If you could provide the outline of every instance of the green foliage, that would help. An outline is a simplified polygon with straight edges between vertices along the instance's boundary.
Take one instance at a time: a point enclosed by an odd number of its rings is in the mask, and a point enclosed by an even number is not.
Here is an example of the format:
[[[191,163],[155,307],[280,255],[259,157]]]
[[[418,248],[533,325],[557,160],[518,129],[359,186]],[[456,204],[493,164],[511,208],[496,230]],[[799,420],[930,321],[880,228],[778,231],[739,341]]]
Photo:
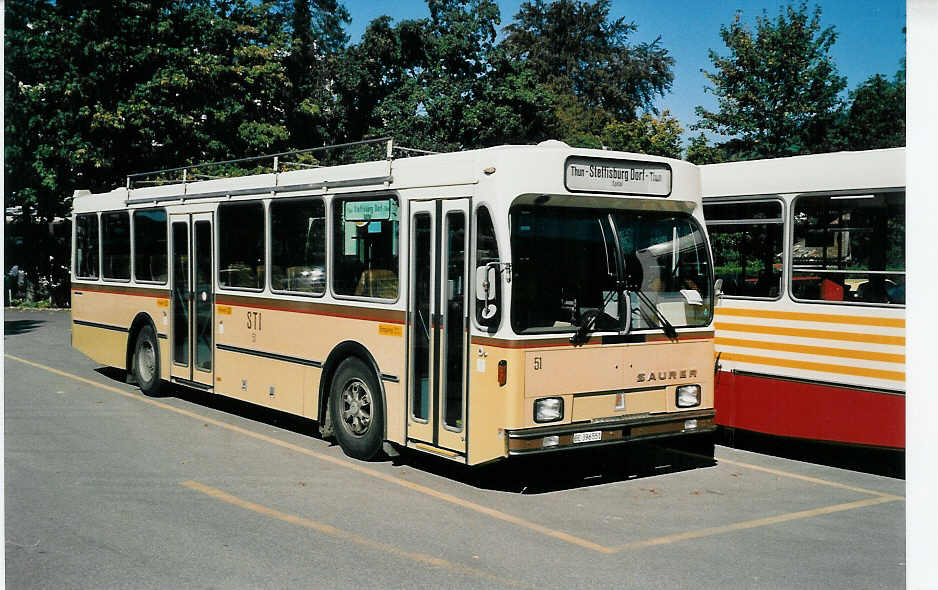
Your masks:
[[[505,28],[507,35],[502,45],[511,60],[526,64],[546,86],[549,104],[554,114],[547,133],[577,147],[641,150],[649,149],[658,154],[679,154],[670,139],[663,142],[661,137],[640,138],[635,134],[661,132],[650,122],[656,120],[649,114],[638,119],[638,111],[656,113],[654,100],[671,89],[673,60],[658,38],[651,43],[631,44],[628,38],[638,27],[622,18],[609,20],[609,0],[598,0],[592,3],[579,0],[533,0],[522,3],[514,22]]]
[[[349,140],[368,135],[392,135],[403,145],[436,151],[450,151],[505,143],[535,141],[545,138],[553,114],[543,106],[550,103],[551,95],[525,62],[515,62],[496,42],[496,26],[500,21],[498,7],[493,0],[430,0],[430,19],[403,21],[393,26],[387,17],[378,18],[370,24],[360,44],[348,49],[341,76],[341,99],[350,127]]]
[[[905,66],[890,80],[879,74],[870,77],[849,93],[849,107],[838,122],[836,146],[843,150],[858,150],[897,147],[905,145]]]
[[[681,158],[682,148],[680,136],[683,130],[678,120],[670,115],[669,111],[665,110],[658,119],[649,113],[645,113],[638,119],[632,121],[618,122],[613,122],[606,125],[603,131],[603,144],[609,149],[663,156],[673,158]]]
[[[655,111],[654,99],[671,89],[673,60],[658,38],[652,43],[630,44],[629,37],[637,28],[634,23],[628,23],[622,18],[609,21],[609,0],[598,0],[594,3],[577,0],[558,0],[548,3],[543,0],[533,0],[522,3],[513,23],[505,28],[507,35],[504,44],[512,59],[523,60],[533,68],[539,78],[548,82],[555,93],[571,95],[576,98],[577,107],[605,112],[613,119],[634,119],[638,110]],[[563,107],[570,107],[569,99],[561,99]],[[602,126],[591,129],[596,133]]]
[[[42,310],[45,309],[55,309],[54,303],[47,299],[43,299],[36,301],[29,301],[25,299],[12,299],[9,303],[9,307],[20,309]]]
[[[290,84],[283,59],[289,52],[282,19],[269,0],[170,0],[150,3],[133,0],[88,1],[10,0],[6,4],[5,65],[5,140],[4,167],[7,206],[23,205],[23,217],[15,226],[18,239],[7,245],[24,244],[7,253],[34,278],[67,263],[68,252],[51,239],[44,223],[68,214],[74,189],[105,191],[121,185],[127,173],[177,166],[197,161],[218,160],[281,149],[291,141],[282,105]]]
[[[841,106],[837,94],[846,87],[846,79],[838,75],[829,53],[837,36],[833,27],[821,28],[819,7],[810,14],[804,2],[798,7],[786,6],[774,20],[764,15],[756,19],[755,32],[742,23],[741,12],[737,12],[733,22],[719,30],[730,54],[722,56],[711,50],[709,55],[716,71],[704,73],[712,85],[708,90],[718,98],[718,109],[714,112],[697,106],[698,123],[692,129],[704,129],[732,139],[718,145],[730,159],[748,159],[785,156],[826,151],[831,147],[831,133]]]
[[[196,160],[223,159],[270,149],[282,145],[288,135],[280,108],[283,90],[289,85],[279,55],[286,41],[268,3],[234,0],[214,5],[205,0],[181,0],[154,4],[123,0],[116,2],[59,2],[53,4],[16,0],[8,3],[7,73],[7,107],[14,124],[6,129],[16,154],[29,154],[28,161],[16,157],[12,165],[21,166],[8,189],[14,202],[28,186],[40,191],[53,206],[39,212],[42,218],[64,213],[68,202],[61,197],[76,188],[105,189],[121,184],[121,176],[130,171],[173,166]]]
[[[336,0],[280,0],[282,20],[289,39],[287,51],[284,60],[289,84],[284,90],[283,111],[285,115],[285,124],[292,138],[297,138],[293,145],[306,146],[340,142],[342,133],[341,114],[334,90],[325,81],[333,80],[340,74],[342,53],[348,41],[348,36],[343,27],[350,22],[350,16],[346,8]]]
[[[684,157],[689,162],[699,165],[718,163],[724,162],[730,160],[724,149],[710,144],[703,132],[691,138]]]

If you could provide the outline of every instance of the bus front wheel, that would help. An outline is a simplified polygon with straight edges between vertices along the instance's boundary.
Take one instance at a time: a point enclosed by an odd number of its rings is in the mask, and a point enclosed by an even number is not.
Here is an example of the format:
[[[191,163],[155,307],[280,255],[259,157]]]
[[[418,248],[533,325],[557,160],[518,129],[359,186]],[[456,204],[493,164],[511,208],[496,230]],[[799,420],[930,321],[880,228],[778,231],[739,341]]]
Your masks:
[[[330,392],[330,411],[336,438],[346,455],[361,460],[371,460],[382,447],[384,427],[384,407],[379,384],[373,372],[363,361],[356,357],[350,357],[340,364],[333,379]]]
[[[141,389],[146,395],[153,396],[159,393],[161,384],[160,379],[159,350],[156,335],[151,325],[145,325],[137,335],[132,364],[134,378]]]

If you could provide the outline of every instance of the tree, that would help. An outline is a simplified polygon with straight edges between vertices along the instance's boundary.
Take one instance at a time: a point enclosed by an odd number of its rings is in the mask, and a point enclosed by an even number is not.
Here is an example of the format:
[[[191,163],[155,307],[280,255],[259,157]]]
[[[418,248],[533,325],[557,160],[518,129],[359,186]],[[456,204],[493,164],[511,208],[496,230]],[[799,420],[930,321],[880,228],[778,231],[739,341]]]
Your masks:
[[[6,143],[4,163],[8,206],[22,205],[27,259],[19,262],[35,277],[51,253],[61,258],[57,264],[67,263],[67,253],[53,249],[34,228],[68,212],[74,189],[109,190],[122,184],[126,173],[254,154],[286,145],[290,139],[283,115],[283,92],[289,85],[282,58],[287,52],[283,28],[269,1],[239,0],[170,0],[154,4],[129,0],[9,0],[6,5],[5,68]]]
[[[480,147],[509,142],[524,142],[546,138],[551,114],[542,108],[551,98],[533,71],[523,63],[513,61],[496,42],[496,27],[500,21],[498,6],[491,0],[429,0],[430,19],[404,21],[393,26],[387,17],[378,18],[370,24],[360,44],[349,48],[340,78],[347,122],[356,135],[392,135],[407,146],[438,151],[447,151]]]
[[[604,148],[675,158],[680,158],[682,153],[681,136],[683,130],[678,120],[670,115],[669,111],[665,110],[658,119],[649,113],[645,113],[638,119],[631,121],[610,123],[604,128],[602,136]]]
[[[660,44],[660,37],[651,43],[630,44],[629,37],[637,28],[634,23],[627,23],[624,18],[609,21],[610,0],[598,0],[594,3],[577,0],[558,0],[548,3],[543,0],[535,0],[522,3],[513,23],[505,28],[507,34],[504,43],[511,56],[524,61],[557,92],[574,96],[584,108],[605,112],[611,119],[626,120],[634,119],[638,110],[655,112],[654,99],[670,89],[673,78],[672,67],[675,61]]]
[[[729,159],[724,149],[711,145],[703,132],[691,138],[684,157],[689,162],[699,165],[718,163],[724,162]]]
[[[849,105],[844,116],[839,121],[837,132],[837,148],[847,150],[859,150],[905,146],[905,72],[904,66],[891,80],[879,74],[870,77],[849,93]]]
[[[828,52],[838,36],[833,27],[820,28],[820,7],[809,13],[804,3],[797,8],[788,6],[773,20],[764,15],[757,18],[754,32],[743,25],[739,11],[730,25],[721,27],[720,34],[730,53],[724,57],[711,50],[710,58],[715,68],[714,72],[703,71],[713,86],[706,89],[718,98],[718,110],[711,111],[699,106],[695,110],[700,119],[691,129],[704,129],[732,139],[719,145],[731,159],[747,159],[786,156],[827,151],[831,145],[831,132],[841,107],[838,95],[846,86],[846,80],[839,75]]]
[[[349,12],[339,0],[280,0],[284,3],[281,9],[290,40],[289,54],[285,61],[290,84],[285,94],[284,110],[286,115],[286,123],[295,148],[341,142],[344,137],[344,127],[341,122],[339,99],[333,84],[339,73],[341,56],[349,39],[343,27],[350,22]]]

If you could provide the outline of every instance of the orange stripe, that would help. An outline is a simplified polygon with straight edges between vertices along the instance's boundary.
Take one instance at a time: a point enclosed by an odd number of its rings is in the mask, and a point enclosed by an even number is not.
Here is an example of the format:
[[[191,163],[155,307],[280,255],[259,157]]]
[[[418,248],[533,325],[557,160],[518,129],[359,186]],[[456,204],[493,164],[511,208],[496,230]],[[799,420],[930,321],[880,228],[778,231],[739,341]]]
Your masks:
[[[905,337],[832,331],[756,325],[719,322],[715,322],[714,326],[717,330],[721,330],[800,337],[827,340],[835,340],[890,345],[905,346]]]
[[[720,308],[715,309],[715,315],[722,316],[735,316],[790,320],[875,326],[882,327],[905,328],[905,318],[866,317],[835,314],[827,314],[796,312],[734,308]]]
[[[905,382],[905,377],[904,371],[892,371],[812,362],[730,353],[723,353],[720,358],[725,360],[806,370],[849,375]]]
[[[715,338],[715,344],[719,345],[770,350],[847,358],[905,364],[905,355],[864,351],[815,346],[799,345],[785,343],[727,338]]]

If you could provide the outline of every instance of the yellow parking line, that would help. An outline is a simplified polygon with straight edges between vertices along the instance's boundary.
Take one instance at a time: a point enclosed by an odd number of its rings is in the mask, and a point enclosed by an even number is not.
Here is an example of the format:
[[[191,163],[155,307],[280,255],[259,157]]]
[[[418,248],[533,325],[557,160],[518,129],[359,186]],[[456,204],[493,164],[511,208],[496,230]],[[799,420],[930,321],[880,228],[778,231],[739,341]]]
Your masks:
[[[722,534],[748,529],[777,524],[794,520],[824,515],[899,500],[899,496],[879,495],[877,497],[841,504],[747,521],[721,526],[692,531],[624,544],[613,548],[614,552],[649,547]]]
[[[186,416],[278,446],[378,479],[407,488],[425,495],[513,524],[558,540],[603,553],[612,553],[609,548],[560,531],[554,530],[544,526],[498,510],[491,508],[412,482],[339,458],[317,452],[282,440],[214,419],[130,392],[89,379],[11,355],[7,354],[5,356],[22,363],[116,393],[126,397]]]
[[[451,562],[445,559],[418,552],[405,551],[389,544],[372,540],[338,528],[284,512],[245,500],[195,481],[180,482],[181,485],[216,499],[262,515],[294,525],[310,529],[329,536],[354,543],[358,545],[422,564],[441,568],[457,574],[467,575],[504,585],[515,586],[526,586],[521,582],[500,577],[478,569]]]
[[[719,463],[726,463],[746,468],[765,472],[781,476],[805,481],[816,484],[839,488],[886,498],[893,500],[900,500],[905,498],[889,494],[848,485],[817,478],[746,463],[741,462],[721,457],[715,457]]]

